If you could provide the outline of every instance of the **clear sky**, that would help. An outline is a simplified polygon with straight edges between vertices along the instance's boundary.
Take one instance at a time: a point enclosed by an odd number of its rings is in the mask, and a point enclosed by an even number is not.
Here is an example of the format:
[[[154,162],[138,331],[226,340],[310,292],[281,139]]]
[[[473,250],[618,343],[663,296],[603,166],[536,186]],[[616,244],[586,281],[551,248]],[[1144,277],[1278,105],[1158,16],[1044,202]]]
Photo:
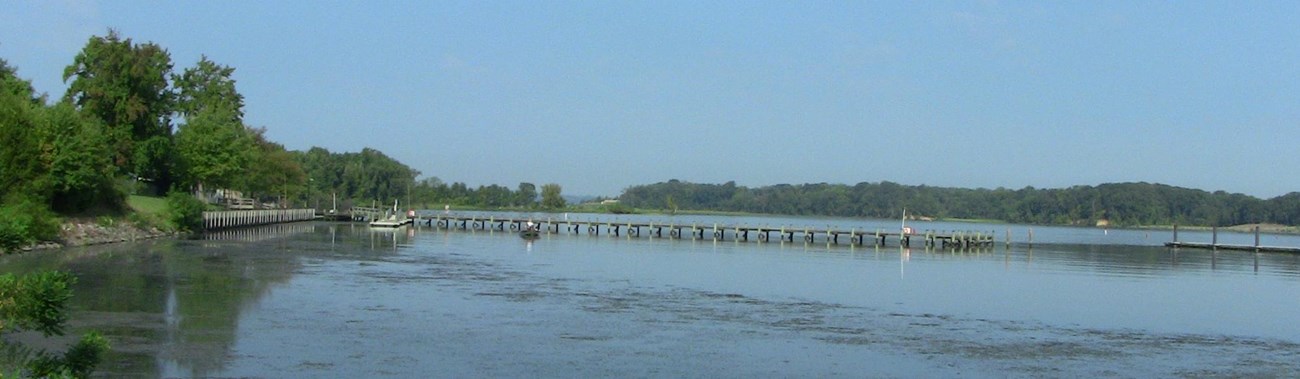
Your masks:
[[[62,71],[92,35],[104,35],[109,27],[138,42],[151,41],[169,49],[177,71],[195,64],[201,55],[234,68],[239,91],[246,96],[246,123],[268,128],[268,136],[294,150],[318,146],[339,152],[375,147],[429,176],[476,185],[556,182],[569,194],[613,196],[627,186],[673,180],[748,185],[879,182],[984,188],[1059,187],[1139,180],[1273,198],[1300,188],[1300,1],[1222,1],[916,2],[872,1],[798,2],[780,1],[348,1],[109,1],[101,2],[0,0],[0,55],[52,98],[63,95]]]

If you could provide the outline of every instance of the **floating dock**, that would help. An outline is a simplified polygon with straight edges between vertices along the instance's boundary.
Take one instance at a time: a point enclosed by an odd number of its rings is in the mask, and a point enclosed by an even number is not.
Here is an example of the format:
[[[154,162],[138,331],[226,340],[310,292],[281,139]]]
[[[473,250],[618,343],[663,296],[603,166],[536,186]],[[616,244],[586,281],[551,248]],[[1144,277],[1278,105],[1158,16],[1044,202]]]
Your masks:
[[[385,219],[377,220],[369,222],[369,226],[373,227],[392,228],[400,227],[406,225],[412,224],[414,220],[406,218],[391,218]]]
[[[993,232],[956,232],[940,233],[932,231],[905,233],[898,231],[823,228],[754,226],[710,224],[711,225],[636,222],[568,221],[482,217],[435,216],[430,218],[416,219],[416,223],[449,230],[519,231],[529,222],[535,223],[543,234],[582,234],[597,236],[603,233],[610,236],[634,238],[638,237],[703,240],[710,239],[719,241],[792,242],[800,240],[806,243],[816,243],[884,246],[888,240],[896,241],[901,246],[911,246],[915,238],[928,247],[972,248],[992,246],[995,240]]]

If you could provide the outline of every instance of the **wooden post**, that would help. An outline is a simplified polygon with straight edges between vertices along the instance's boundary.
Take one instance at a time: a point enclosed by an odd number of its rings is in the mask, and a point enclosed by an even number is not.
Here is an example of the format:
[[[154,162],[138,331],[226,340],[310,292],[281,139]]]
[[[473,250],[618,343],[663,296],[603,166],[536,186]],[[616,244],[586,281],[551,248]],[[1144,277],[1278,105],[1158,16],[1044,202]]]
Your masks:
[[[1212,226],[1212,248],[1217,249],[1218,246],[1217,241],[1217,226]]]
[[[1260,228],[1257,224],[1254,228],[1255,245],[1255,250],[1258,251],[1260,247]]]
[[[1178,225],[1175,223],[1173,226],[1173,243],[1176,244],[1178,243]]]

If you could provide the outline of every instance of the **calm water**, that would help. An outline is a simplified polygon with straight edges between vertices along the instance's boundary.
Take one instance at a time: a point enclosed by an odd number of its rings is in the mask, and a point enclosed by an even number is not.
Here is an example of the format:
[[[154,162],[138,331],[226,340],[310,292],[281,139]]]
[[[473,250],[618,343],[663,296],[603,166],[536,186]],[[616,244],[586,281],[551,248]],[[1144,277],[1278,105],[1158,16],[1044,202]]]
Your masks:
[[[1026,245],[1030,226],[913,222],[921,230],[977,230],[1017,241],[1011,246],[969,251],[833,246],[823,244],[700,241],[552,234],[530,244],[510,233],[448,231],[417,227],[382,232],[348,224],[302,223],[224,233],[209,240],[165,240],[28,254],[0,260],[7,272],[62,267],[79,275],[75,301],[75,328],[101,330],[113,340],[114,351],[98,373],[107,376],[334,377],[546,377],[961,376],[1296,376],[1300,366],[1300,255],[1171,250],[1158,246],[1170,239],[1170,232],[1033,227],[1035,245]],[[726,218],[702,217],[655,218],[659,222],[898,229],[897,222],[799,218]],[[1300,246],[1296,236],[1265,236],[1262,244]],[[1220,242],[1251,244],[1254,235],[1220,233]],[[1210,241],[1209,233],[1180,232],[1182,241]],[[642,221],[631,217],[607,217],[606,221]],[[597,216],[569,215],[586,221]]]

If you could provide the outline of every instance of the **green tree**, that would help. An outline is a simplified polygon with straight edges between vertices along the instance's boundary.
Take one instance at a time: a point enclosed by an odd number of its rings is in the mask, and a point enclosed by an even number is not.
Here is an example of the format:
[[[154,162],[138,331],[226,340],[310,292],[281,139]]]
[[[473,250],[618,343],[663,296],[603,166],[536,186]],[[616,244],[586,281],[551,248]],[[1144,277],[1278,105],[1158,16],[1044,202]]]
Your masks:
[[[252,138],[241,123],[230,115],[230,110],[219,108],[206,108],[187,117],[186,123],[179,128],[175,136],[176,153],[183,183],[192,188],[202,191],[205,184],[217,188],[233,188],[239,175],[247,170],[257,148]]]
[[[124,205],[124,196],[114,187],[113,180],[114,167],[111,160],[107,142],[101,133],[101,129],[95,120],[83,117],[70,105],[63,103],[43,109],[39,124],[39,160],[48,179],[42,183],[47,185],[50,204],[53,210],[63,213],[74,213],[92,209],[114,212],[120,211]]]
[[[176,110],[186,121],[178,128],[175,140],[177,159],[183,185],[201,192],[205,184],[221,188],[231,188],[235,183],[235,176],[246,169],[256,149],[250,133],[243,123],[243,96],[237,91],[233,77],[234,68],[218,64],[203,56],[196,65],[173,77],[176,90]]]
[[[217,111],[230,117],[230,121],[242,122],[244,101],[243,96],[236,90],[235,81],[232,77],[235,69],[231,67],[218,64],[210,60],[205,56],[201,56],[200,60],[195,67],[186,69],[181,74],[173,76],[174,87],[176,88],[176,110],[182,115],[187,117],[207,111]]]
[[[39,160],[34,158],[39,156],[39,142],[38,135],[39,125],[35,107],[28,99],[29,94],[18,91],[0,91],[0,147],[0,186],[0,199],[12,193],[29,193],[38,190],[36,181],[44,172]],[[11,83],[0,79],[0,85],[11,85]]]
[[[93,36],[64,71],[63,80],[72,80],[63,99],[101,121],[116,165],[120,171],[146,178],[165,188],[170,182],[169,152],[171,128],[170,116],[173,111],[174,96],[169,87],[168,77],[172,68],[169,52],[154,43],[136,44],[129,39],[122,39],[115,30],[110,30],[105,37]]]
[[[301,166],[292,154],[285,150],[283,145],[264,139],[264,129],[258,129],[250,132],[256,149],[250,159],[248,170],[241,177],[242,184],[238,186],[249,194],[261,195],[260,198],[275,198],[281,207],[286,207],[288,200],[305,191],[307,178]]]
[[[0,58],[0,92],[6,94],[28,99],[33,104],[39,104],[43,103],[43,99],[35,95],[35,91],[30,82],[17,76],[17,69],[9,65],[6,60]]]
[[[562,187],[558,184],[551,183],[542,185],[542,207],[549,209],[558,209],[566,207],[566,201],[561,195]]]
[[[533,183],[521,182],[516,193],[516,198],[515,205],[523,207],[532,207],[537,204],[537,199],[538,195],[536,187]]]

